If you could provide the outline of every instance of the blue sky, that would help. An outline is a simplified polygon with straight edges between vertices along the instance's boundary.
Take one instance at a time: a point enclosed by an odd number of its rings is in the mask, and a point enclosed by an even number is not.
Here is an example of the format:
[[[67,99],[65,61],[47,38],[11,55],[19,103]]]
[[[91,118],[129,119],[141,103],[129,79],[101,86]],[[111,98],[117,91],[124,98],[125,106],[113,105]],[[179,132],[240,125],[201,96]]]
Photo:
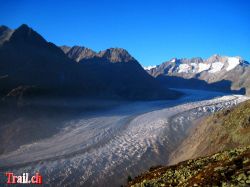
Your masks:
[[[1,1],[0,12],[0,24],[6,25],[12,28],[17,28],[21,23],[26,23],[42,35],[46,39],[58,45],[79,45],[88,47],[97,51],[112,47],[119,47],[127,49],[143,66],[159,64],[174,57],[180,58],[201,57],[206,58],[214,54],[234,56],[241,56],[250,62],[250,0],[106,0],[58,1],[49,1],[21,0]]]

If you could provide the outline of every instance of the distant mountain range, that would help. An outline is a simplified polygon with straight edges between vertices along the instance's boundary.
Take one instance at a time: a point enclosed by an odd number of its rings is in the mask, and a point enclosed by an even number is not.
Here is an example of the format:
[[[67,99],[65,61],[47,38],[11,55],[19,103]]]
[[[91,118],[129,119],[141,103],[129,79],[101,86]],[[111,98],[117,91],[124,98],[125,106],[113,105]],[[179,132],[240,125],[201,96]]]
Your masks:
[[[147,100],[164,99],[172,99],[181,95],[177,92],[169,90],[168,88],[181,88],[206,89],[220,91],[227,91],[238,90],[237,93],[245,93],[250,94],[250,64],[239,57],[224,57],[215,55],[207,59],[198,58],[188,59],[173,59],[155,67],[149,67],[144,70],[137,60],[132,57],[125,49],[119,48],[112,48],[98,52],[82,46],[57,46],[52,43],[48,42],[39,34],[25,24],[14,30],[4,26],[0,26],[0,89],[1,97],[22,97],[35,95],[50,96],[78,96],[104,98]]]
[[[1,88],[0,93],[4,96],[14,96],[16,97],[29,95],[56,96],[79,96],[105,98],[150,100],[155,99],[169,99],[176,98],[180,94],[162,87],[158,82],[143,69],[136,59],[133,58],[126,50],[118,48],[111,48],[97,53],[88,48],[76,46],[72,47],[63,46],[59,48],[52,43],[48,42],[34,30],[24,24],[19,27],[14,31],[5,26],[0,26],[0,84]]]
[[[222,91],[241,90],[240,92],[242,93],[246,92],[249,96],[250,92],[250,66],[249,62],[245,61],[240,57],[232,57],[224,56],[214,55],[207,59],[198,58],[186,59],[180,59],[174,58],[157,66],[148,68],[148,67],[145,68],[149,74],[155,77],[164,85],[171,87],[178,87],[210,89]]]

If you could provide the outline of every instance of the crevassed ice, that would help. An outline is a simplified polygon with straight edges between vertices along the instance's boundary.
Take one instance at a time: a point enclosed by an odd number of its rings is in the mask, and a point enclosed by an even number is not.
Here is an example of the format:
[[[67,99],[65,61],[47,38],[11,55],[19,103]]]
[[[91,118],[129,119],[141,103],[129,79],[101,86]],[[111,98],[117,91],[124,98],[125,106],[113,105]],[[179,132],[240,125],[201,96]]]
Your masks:
[[[109,178],[108,181],[114,180],[120,183],[122,179],[128,172],[138,171],[138,164],[142,160],[143,156],[150,155],[148,159],[143,164],[145,167],[147,161],[158,157],[158,146],[166,146],[174,141],[176,136],[181,132],[177,131],[182,128],[181,124],[170,125],[169,119],[178,114],[182,114],[186,112],[190,115],[193,110],[198,113],[208,112],[209,106],[214,112],[216,108],[222,108],[231,106],[247,99],[245,96],[229,95],[228,96],[218,97],[206,100],[189,102],[172,106],[166,106],[158,110],[148,111],[146,113],[136,114],[132,113],[125,115],[119,115],[111,113],[104,117],[102,113],[93,117],[79,120],[73,120],[66,129],[56,136],[37,142],[34,146],[22,151],[18,150],[0,156],[0,166],[5,166],[17,164],[21,164],[26,161],[34,161],[42,159],[44,162],[35,162],[25,166],[19,167],[13,171],[16,173],[40,171],[48,183],[52,185],[60,178],[60,186],[69,186],[68,180],[74,183],[79,182],[79,186],[101,186],[103,180]],[[65,155],[59,158],[57,153]],[[77,155],[73,152],[77,150],[80,150]],[[70,155],[66,157],[65,153],[73,153]],[[127,117],[132,120],[122,120]],[[43,158],[53,158],[47,161]],[[87,185],[90,180],[93,185]],[[83,150],[87,145],[89,149]],[[164,140],[169,140],[165,144]],[[162,159],[167,159],[160,157]]]
[[[224,64],[221,62],[215,62],[211,64],[213,65],[212,66],[210,71],[208,72],[211,73],[215,73],[219,71],[223,68]]]
[[[226,69],[228,71],[229,71],[235,68],[236,66],[240,64],[240,62],[239,58],[233,57],[228,57],[228,65]]]

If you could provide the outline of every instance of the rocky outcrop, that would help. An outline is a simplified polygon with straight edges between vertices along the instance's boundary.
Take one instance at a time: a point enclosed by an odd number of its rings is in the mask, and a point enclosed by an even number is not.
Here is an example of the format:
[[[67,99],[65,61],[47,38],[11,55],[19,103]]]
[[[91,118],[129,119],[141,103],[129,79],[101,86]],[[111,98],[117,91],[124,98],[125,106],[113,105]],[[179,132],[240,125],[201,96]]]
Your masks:
[[[168,161],[168,166],[158,166],[150,168],[150,170],[134,178],[135,179],[129,178],[128,186],[200,186],[224,186],[230,183],[232,186],[248,186],[250,183],[250,171],[249,173],[250,162],[250,100],[248,100],[230,109],[226,109],[215,113],[208,117],[203,118],[199,120],[194,129],[189,132],[189,134],[171,155]]]
[[[250,164],[250,148],[248,145],[247,147],[239,148],[217,153],[212,155],[182,162],[175,165],[165,167],[163,166],[152,167],[149,171],[142,174],[132,179],[128,177],[128,186],[133,187],[147,186],[151,187],[158,186],[164,186],[168,187],[173,186],[180,186],[184,187],[195,186],[228,186],[229,183],[231,187],[232,186],[250,186],[250,174],[249,170]]]
[[[63,47],[60,47],[69,58],[75,60],[77,62],[82,61],[80,60],[85,59],[94,58],[92,57],[96,56],[96,52],[95,52],[92,50],[88,48],[79,46],[74,46],[70,48],[65,46],[61,46]]]
[[[71,47],[64,45],[59,47],[61,48],[60,49],[66,54],[68,53],[68,52],[71,48]]]
[[[111,62],[113,63],[120,62],[127,62],[136,61],[125,49],[119,48],[112,48],[102,51],[100,51],[97,55],[98,57],[106,59]]]

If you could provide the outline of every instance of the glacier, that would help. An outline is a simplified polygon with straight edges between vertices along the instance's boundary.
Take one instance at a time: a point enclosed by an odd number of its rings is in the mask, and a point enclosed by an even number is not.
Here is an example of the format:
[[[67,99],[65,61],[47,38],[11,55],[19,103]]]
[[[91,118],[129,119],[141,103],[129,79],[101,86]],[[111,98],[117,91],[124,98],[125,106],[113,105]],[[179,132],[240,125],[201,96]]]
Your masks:
[[[220,93],[201,91],[184,90],[186,94],[183,98],[173,101],[161,101],[139,102],[128,104],[112,109],[98,112],[90,115],[83,115],[82,117],[66,122],[64,128],[58,133],[50,137],[31,144],[23,145],[18,149],[0,156],[0,171],[3,172],[7,170],[15,172],[16,174],[26,172],[32,173],[36,171],[40,172],[44,179],[44,184],[50,186],[108,186],[116,186],[125,184],[128,175],[134,176],[149,168],[151,165],[167,164],[167,159],[170,153],[183,138],[190,127],[193,120],[207,114],[233,106],[250,98],[242,95],[224,95]]]

